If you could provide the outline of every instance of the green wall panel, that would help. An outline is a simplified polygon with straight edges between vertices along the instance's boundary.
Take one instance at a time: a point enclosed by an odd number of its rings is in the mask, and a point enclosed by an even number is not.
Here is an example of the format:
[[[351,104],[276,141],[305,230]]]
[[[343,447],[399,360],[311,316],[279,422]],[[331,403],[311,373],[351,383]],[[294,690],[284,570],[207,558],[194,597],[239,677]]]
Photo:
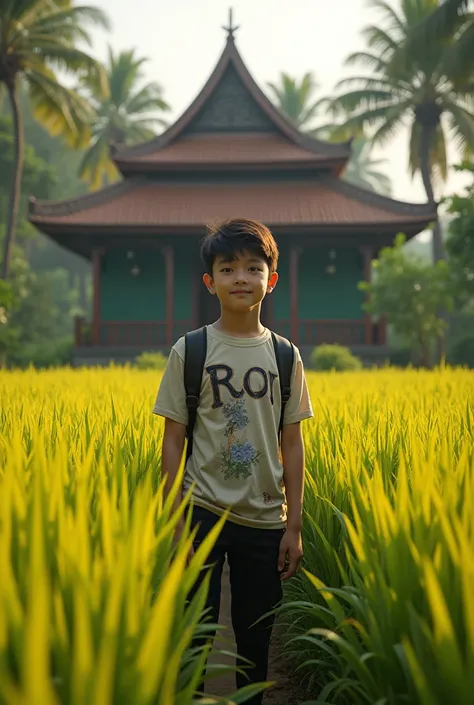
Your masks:
[[[147,251],[134,251],[134,260],[127,259],[127,249],[107,251],[104,255],[101,276],[100,295],[101,311],[100,315],[102,321],[143,321],[164,320],[166,313],[165,282],[165,267],[163,254],[159,250]],[[130,270],[134,263],[137,263],[141,271],[139,276],[133,276]]]
[[[176,320],[189,320],[191,317],[192,295],[192,290],[196,267],[200,267],[199,252],[183,243],[175,247],[175,290],[174,311]]]
[[[358,250],[345,248],[333,248],[336,255],[334,259],[329,259],[330,248],[309,248],[302,251],[299,264],[299,314],[302,319],[354,319],[361,318],[365,315],[361,308],[364,300],[364,294],[358,288],[358,282],[363,280],[362,258]],[[326,272],[326,266],[333,264],[337,271],[331,275]]]
[[[166,320],[166,277],[164,256],[160,250],[133,250],[135,257],[131,260],[127,258],[128,249],[106,251],[103,261],[100,292],[102,321],[149,321]],[[175,287],[174,308],[176,320],[188,320],[191,316],[191,290],[193,278],[192,271],[196,264],[196,259],[186,246],[175,248]],[[131,268],[136,262],[140,268],[140,276],[131,275]]]
[[[290,298],[289,275],[289,246],[279,244],[279,262],[278,267],[279,279],[276,287],[274,291],[271,295],[273,299],[274,315],[276,319],[288,319],[290,316]]]

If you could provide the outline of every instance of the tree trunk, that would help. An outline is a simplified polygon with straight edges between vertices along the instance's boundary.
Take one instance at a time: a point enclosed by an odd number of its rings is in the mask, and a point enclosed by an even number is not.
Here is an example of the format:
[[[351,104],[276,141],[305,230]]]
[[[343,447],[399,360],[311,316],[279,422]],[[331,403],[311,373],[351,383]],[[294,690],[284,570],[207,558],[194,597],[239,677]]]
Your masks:
[[[423,334],[420,337],[421,359],[421,363],[423,367],[429,369],[431,366],[431,358],[429,341],[425,338]]]
[[[434,192],[432,182],[432,177],[430,151],[435,133],[436,129],[436,124],[421,124],[421,131],[420,156],[420,164],[422,179],[429,203],[435,204]],[[432,243],[433,261],[436,262],[444,258],[444,252],[441,226],[438,219],[433,225],[432,234]]]
[[[4,252],[0,277],[6,280],[9,274],[14,243],[16,225],[20,201],[23,161],[24,143],[23,126],[21,112],[17,90],[13,78],[13,82],[7,82],[7,88],[12,112],[14,135],[14,164],[11,187],[10,198],[8,206],[8,216],[7,225],[5,233]]]

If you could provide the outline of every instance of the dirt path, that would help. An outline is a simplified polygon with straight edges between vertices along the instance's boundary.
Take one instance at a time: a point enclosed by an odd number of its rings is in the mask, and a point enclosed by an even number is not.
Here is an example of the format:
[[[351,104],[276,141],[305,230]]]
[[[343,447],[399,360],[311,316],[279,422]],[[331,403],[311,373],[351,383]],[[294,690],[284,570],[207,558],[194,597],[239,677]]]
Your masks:
[[[297,705],[300,701],[301,694],[298,693],[294,683],[290,683],[289,672],[279,652],[278,631],[274,629],[270,651],[269,676],[268,681],[276,681],[276,685],[271,689],[267,691],[264,697],[264,705]],[[220,624],[226,627],[225,638],[227,642],[221,643],[221,647],[232,651],[236,650],[232,627],[230,611],[230,595],[229,570],[226,562],[223,573],[221,605],[220,612]],[[227,696],[236,690],[234,673],[230,673],[220,677],[210,680],[207,689],[212,695],[221,696]],[[211,655],[210,661],[222,663],[223,658]],[[224,661],[234,666],[234,661],[229,657]],[[219,643],[219,636],[215,643],[217,647]]]

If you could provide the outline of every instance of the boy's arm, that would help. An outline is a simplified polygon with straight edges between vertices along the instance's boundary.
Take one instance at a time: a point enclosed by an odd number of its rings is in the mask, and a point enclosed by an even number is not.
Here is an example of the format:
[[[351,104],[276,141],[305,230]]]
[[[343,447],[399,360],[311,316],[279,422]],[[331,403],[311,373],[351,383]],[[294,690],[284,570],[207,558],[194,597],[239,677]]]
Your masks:
[[[284,426],[282,433],[282,443],[283,475],[286,492],[288,512],[287,525],[288,530],[301,531],[302,527],[302,514],[304,482],[304,448],[300,422]]]
[[[164,492],[166,500],[172,488],[179,470],[184,449],[186,432],[186,426],[169,418],[165,418],[165,426],[162,447],[162,474],[166,479]],[[182,488],[180,487],[173,506],[173,512],[177,509],[183,500]]]
[[[281,542],[278,569],[283,570],[286,558],[288,556],[288,569],[282,576],[282,580],[286,580],[295,575],[303,556],[301,533],[302,529],[302,517],[304,482],[304,448],[301,429],[301,421],[283,426],[281,446],[283,465],[283,473],[287,502],[287,529]]]

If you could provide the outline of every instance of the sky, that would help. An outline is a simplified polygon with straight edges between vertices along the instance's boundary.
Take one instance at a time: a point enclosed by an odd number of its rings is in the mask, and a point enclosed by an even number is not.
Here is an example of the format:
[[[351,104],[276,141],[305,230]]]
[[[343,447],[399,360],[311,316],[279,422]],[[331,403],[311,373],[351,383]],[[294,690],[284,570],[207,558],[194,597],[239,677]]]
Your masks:
[[[358,69],[344,67],[344,61],[348,54],[364,48],[361,30],[367,25],[380,23],[380,13],[365,0],[90,0],[92,4],[106,11],[112,23],[112,32],[93,31],[93,53],[102,60],[106,58],[108,43],[116,51],[135,47],[139,56],[150,58],[145,67],[147,81],[156,81],[162,86],[165,99],[173,108],[168,120],[174,120],[181,114],[200,91],[214,67],[224,47],[226,34],[222,26],[227,25],[229,5],[233,7],[234,23],[241,27],[236,34],[236,45],[247,67],[260,87],[265,90],[268,81],[277,81],[282,70],[298,79],[311,70],[320,86],[320,97],[331,95],[338,81]],[[420,178],[411,179],[407,169],[408,153],[408,132],[404,131],[388,145],[374,150],[374,156],[385,159],[384,171],[391,177],[396,198],[413,202],[426,202],[426,197]],[[462,189],[465,178],[455,173],[437,194],[437,198]],[[451,150],[448,161],[452,164],[458,161],[456,153]],[[400,0],[392,0],[395,8]]]

